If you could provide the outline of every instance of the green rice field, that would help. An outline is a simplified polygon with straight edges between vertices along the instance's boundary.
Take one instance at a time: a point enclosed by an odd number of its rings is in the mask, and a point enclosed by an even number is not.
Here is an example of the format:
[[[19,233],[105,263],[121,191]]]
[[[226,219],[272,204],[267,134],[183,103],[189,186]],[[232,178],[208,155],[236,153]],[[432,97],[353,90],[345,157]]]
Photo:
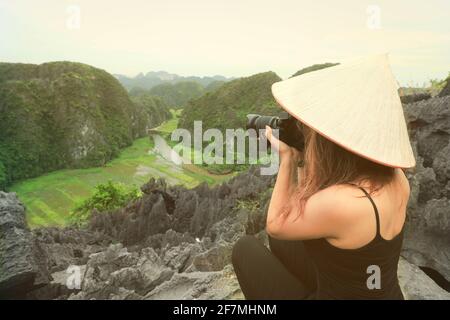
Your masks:
[[[137,140],[129,147],[122,150],[120,156],[102,167],[79,169],[58,170],[39,177],[18,182],[11,187],[10,191],[15,192],[27,209],[27,219],[30,227],[49,226],[65,226],[68,222],[69,213],[82,201],[92,194],[96,185],[109,181],[120,182],[126,185],[133,185],[140,186],[148,181],[151,177],[158,178],[165,178],[168,183],[173,185],[180,184],[191,188],[202,182],[213,184],[221,182],[227,179],[232,175],[213,175],[200,167],[189,165],[178,166],[151,151],[155,145],[150,137],[146,137]],[[161,131],[170,132],[177,126],[177,116],[157,128]]]

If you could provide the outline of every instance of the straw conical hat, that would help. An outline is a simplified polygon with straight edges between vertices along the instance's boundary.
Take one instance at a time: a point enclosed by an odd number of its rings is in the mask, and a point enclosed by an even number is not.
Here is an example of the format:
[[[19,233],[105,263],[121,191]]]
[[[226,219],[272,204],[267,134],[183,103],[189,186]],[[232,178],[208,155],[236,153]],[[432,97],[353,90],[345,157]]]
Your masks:
[[[401,102],[398,93],[398,86],[390,68],[387,54],[372,56],[294,77],[283,81],[277,82],[272,85],[272,93],[279,104],[290,114],[323,136],[350,151],[375,162],[392,167],[409,168],[415,166],[415,160],[409,139]]]

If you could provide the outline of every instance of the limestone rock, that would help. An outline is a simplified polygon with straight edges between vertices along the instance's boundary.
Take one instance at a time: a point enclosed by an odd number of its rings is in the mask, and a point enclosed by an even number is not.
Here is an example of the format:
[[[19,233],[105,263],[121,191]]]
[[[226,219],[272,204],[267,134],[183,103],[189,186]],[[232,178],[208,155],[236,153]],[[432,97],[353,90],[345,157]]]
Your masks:
[[[407,172],[411,188],[410,200],[408,204],[407,219],[405,227],[405,239],[402,253],[408,260],[416,265],[429,267],[436,270],[450,281],[450,220],[450,194],[449,190],[450,182],[450,96],[444,96],[429,99],[414,103],[405,105],[405,114],[408,124],[417,162],[416,168]]]
[[[399,283],[406,300],[450,300],[450,294],[440,287],[419,268],[403,258],[401,258],[399,262],[398,271]]]
[[[180,273],[173,276],[171,280],[164,283],[156,288],[144,297],[144,299],[151,300],[158,300],[165,299],[169,300],[180,299],[235,299],[242,298],[242,294],[238,283],[231,266],[221,271],[203,272]]]
[[[0,191],[0,291],[0,297],[5,299],[16,298],[23,298],[26,293],[37,286],[50,282],[50,276],[44,265],[37,260],[37,247],[33,241],[32,235],[25,221],[25,209],[17,198],[15,193],[7,193]]]

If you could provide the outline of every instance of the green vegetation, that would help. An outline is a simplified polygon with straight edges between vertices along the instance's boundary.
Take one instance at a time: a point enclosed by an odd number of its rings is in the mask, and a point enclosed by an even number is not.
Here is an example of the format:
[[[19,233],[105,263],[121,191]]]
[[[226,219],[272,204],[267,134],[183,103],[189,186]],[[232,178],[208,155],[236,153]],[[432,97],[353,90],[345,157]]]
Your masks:
[[[180,118],[179,127],[189,129],[192,133],[194,121],[201,120],[203,131],[212,128],[217,128],[223,132],[227,129],[232,129],[245,128],[247,119],[246,115],[252,113],[268,115],[275,115],[279,114],[281,110],[273,98],[271,91],[271,87],[273,83],[281,80],[274,72],[265,72],[248,77],[239,79],[225,83],[200,97],[189,101],[187,106],[183,110]],[[225,164],[216,164],[208,165],[204,164],[203,167],[213,174],[225,174],[238,171],[246,170],[249,165]],[[299,71],[294,75],[299,75],[337,65],[336,63],[326,63],[310,66]]]
[[[205,92],[210,92],[215,90],[221,87],[221,86],[227,82],[224,81],[213,81],[205,87]]]
[[[4,189],[13,182],[23,179],[38,176],[51,171],[64,168],[82,168],[102,165],[117,156],[122,148],[130,145],[135,138],[144,136],[148,127],[156,125],[169,114],[161,103],[157,107],[163,109],[162,113],[157,112],[156,107],[147,107],[147,100],[136,104],[131,101],[126,91],[114,77],[102,70],[81,63],[63,62],[53,62],[40,65],[0,63],[0,189]],[[156,111],[160,118],[154,120]]]
[[[435,92],[439,92],[439,96],[443,96],[450,95],[450,71],[446,79],[440,81],[436,80],[431,80],[431,88],[435,90]]]
[[[139,111],[134,118],[136,123],[139,128],[149,129],[159,125],[168,119],[172,118],[172,114],[166,104],[159,97],[153,96],[147,93],[144,93],[137,96],[131,96],[131,99]],[[138,136],[142,136],[140,133]],[[146,130],[143,130],[144,133]]]
[[[192,133],[194,121],[198,120],[202,120],[203,131],[212,128],[217,128],[223,132],[227,129],[232,129],[245,128],[247,119],[246,115],[250,113],[257,113],[267,115],[275,115],[279,114],[281,110],[276,103],[271,93],[271,86],[273,83],[281,80],[274,72],[266,72],[228,82],[197,99],[191,100],[183,110],[180,118],[179,127],[189,129]],[[249,164],[203,164],[202,167],[212,174],[227,174],[248,169]],[[209,143],[205,141],[204,146]],[[225,155],[225,145],[223,153]]]
[[[447,81],[450,77],[450,74],[449,77],[446,79],[438,80],[440,79],[431,79],[430,82],[430,88],[438,92],[440,92],[445,86],[447,82]]]
[[[202,120],[203,130],[211,128],[217,128],[221,130],[237,128],[245,128],[246,120],[246,115],[250,113],[256,113],[268,115],[277,115],[281,111],[274,99],[271,92],[271,86],[273,83],[281,80],[274,72],[266,72],[247,77],[234,80],[223,84],[215,88],[213,84],[211,91],[196,99],[190,100],[180,116],[179,128],[185,128],[191,131],[193,130],[193,124],[195,120]],[[316,64],[300,70],[293,75],[295,76],[337,65],[337,63],[325,63],[323,64]]]
[[[411,83],[404,87],[400,87],[400,95],[411,95],[428,94],[432,96],[432,97],[437,96],[441,96],[450,95],[450,72],[446,79],[430,79],[429,82],[425,83],[422,85],[415,83]]]
[[[270,115],[274,115],[279,114],[280,110],[271,94],[271,85],[275,82],[281,80],[274,72],[266,72],[228,82],[215,90],[207,93],[200,98],[189,101],[187,106],[183,110],[179,123],[179,127],[192,131],[194,120],[203,120],[203,131],[212,128],[217,128],[223,131],[228,128],[245,128],[246,120],[246,115],[250,113],[260,113]]]
[[[142,193],[136,186],[128,187],[121,183],[115,183],[110,180],[106,183],[97,185],[92,196],[88,198],[75,208],[70,217],[72,223],[77,224],[82,224],[87,221],[92,211],[95,210],[99,212],[114,210],[125,206],[130,202],[135,200],[140,197]]]
[[[72,221],[83,221],[93,207],[99,210],[121,206],[136,195],[136,187],[128,192],[130,186],[140,186],[153,177],[165,178],[169,184],[180,184],[191,188],[202,182],[212,184],[224,181],[238,171],[247,169],[248,165],[188,165],[178,166],[152,151],[155,143],[147,137],[137,139],[129,146],[134,138],[142,136],[148,128],[156,128],[171,147],[179,142],[170,141],[170,133],[177,127],[192,129],[194,120],[203,120],[203,130],[210,128],[244,128],[248,112],[275,115],[281,112],[271,94],[271,85],[280,79],[274,72],[268,72],[210,87],[209,92],[198,98],[191,100],[185,109],[168,111],[163,99],[151,95],[143,90],[133,92],[131,100],[117,81],[104,71],[83,64],[63,63],[44,64],[40,66],[0,64],[0,112],[2,134],[0,138],[0,186],[16,181],[9,190],[16,192],[27,208],[27,219],[32,227],[50,225],[66,225],[71,222],[69,212],[74,211]],[[192,158],[198,150],[187,149],[183,152]],[[22,180],[37,175],[41,177]],[[156,125],[169,118],[161,126]]]
[[[169,83],[160,84],[150,89],[148,92],[153,95],[160,97],[167,105],[173,108],[178,108],[183,107],[189,100],[200,97],[205,92],[205,88],[200,84],[196,82],[190,81],[185,81],[179,82],[173,84]]]
[[[167,135],[165,136],[170,136],[170,135],[178,126],[178,124],[181,113],[181,109],[174,110],[176,109],[172,109],[170,110],[171,114],[171,119],[164,122],[159,126],[155,128],[157,130],[163,134]]]
[[[134,87],[129,92],[131,97],[138,97],[144,95],[149,95],[160,98],[164,103],[166,105],[172,108],[177,109],[183,108],[190,100],[198,98],[208,92],[214,91],[222,86],[226,81],[212,81],[206,86],[204,86],[200,83],[196,81],[181,81],[176,83],[168,82],[153,86],[152,88],[147,90],[140,87]]]
[[[151,152],[154,146],[153,141],[147,137],[135,140],[132,146],[123,149],[117,158],[111,161],[104,166],[84,169],[68,169],[55,171],[38,177],[19,182],[10,187],[10,191],[17,193],[20,199],[27,208],[27,219],[31,227],[54,225],[64,226],[71,222],[69,213],[82,202],[93,194],[96,186],[110,181],[122,183],[127,186],[140,186],[147,182],[152,177],[164,177],[169,184],[179,184],[189,187],[193,187],[204,181],[210,184],[220,183],[231,177],[231,175],[213,175],[199,167],[193,166],[179,167]]]
[[[325,63],[321,64],[315,64],[305,68],[301,69],[291,76],[292,77],[298,76],[303,74],[315,71],[334,66],[338,65],[340,63]]]
[[[249,165],[247,164],[227,164],[223,163],[225,164],[204,164],[202,165],[209,173],[219,175],[224,175],[229,174],[235,172],[241,172],[249,169]]]
[[[211,164],[201,163],[203,164],[188,166],[192,170],[204,170],[212,175],[227,175],[238,172],[248,169],[249,165],[243,164]],[[175,141],[171,141],[171,134],[177,127],[178,121],[182,111],[181,109],[173,110],[171,110],[173,117],[155,129],[166,139],[168,145],[173,148],[181,142]],[[196,153],[201,152],[194,149],[186,148],[182,146],[182,154],[191,159],[193,163],[195,156]]]
[[[260,209],[260,204],[259,199],[238,199],[236,204],[235,209],[243,209],[247,210],[251,212]]]
[[[7,183],[7,179],[6,172],[5,168],[2,162],[0,162],[0,190],[5,187]]]
[[[218,82],[223,82],[231,80],[221,75],[199,77],[197,76],[182,76],[164,71],[152,71],[145,74],[141,73],[134,77],[129,77],[124,75],[116,74],[115,76],[127,90],[133,91],[137,89],[148,90],[158,85],[163,84],[174,84],[180,82],[194,82],[200,84],[203,88],[208,88],[211,83]]]

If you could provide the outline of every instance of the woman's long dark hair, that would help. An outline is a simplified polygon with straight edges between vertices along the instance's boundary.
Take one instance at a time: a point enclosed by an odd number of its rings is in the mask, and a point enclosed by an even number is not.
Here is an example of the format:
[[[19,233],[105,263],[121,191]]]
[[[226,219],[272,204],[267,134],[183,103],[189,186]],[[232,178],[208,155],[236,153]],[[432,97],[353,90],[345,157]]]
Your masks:
[[[359,183],[367,182],[369,186],[368,193],[373,193],[392,181],[395,174],[395,168],[382,165],[361,157],[343,148],[319,134],[315,131],[304,125],[299,124],[299,130],[302,130],[305,139],[304,162],[304,166],[294,197],[294,202],[298,216],[302,215],[307,201],[312,195],[321,190],[333,185],[349,183]],[[285,211],[285,213],[289,212],[290,210]]]

